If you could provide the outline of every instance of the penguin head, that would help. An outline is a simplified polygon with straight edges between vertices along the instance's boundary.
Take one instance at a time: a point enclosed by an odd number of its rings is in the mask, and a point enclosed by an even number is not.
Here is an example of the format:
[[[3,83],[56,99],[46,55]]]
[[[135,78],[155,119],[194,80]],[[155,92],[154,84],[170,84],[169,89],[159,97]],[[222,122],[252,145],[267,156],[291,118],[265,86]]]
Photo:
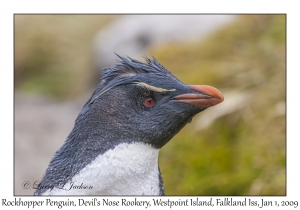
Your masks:
[[[110,142],[105,144],[117,144],[121,142],[142,142],[151,145],[156,148],[161,148],[191,120],[193,116],[211,106],[213,106],[223,101],[224,99],[220,91],[213,87],[202,85],[185,85],[159,63],[155,58],[151,59],[145,57],[147,63],[143,63],[131,58],[125,58],[118,55],[120,59],[114,67],[110,68],[104,68],[102,79],[89,101],[85,105],[78,118],[76,123],[82,123],[84,120],[85,129],[93,129],[89,131],[102,138],[104,130],[105,128],[105,137],[109,136]]]

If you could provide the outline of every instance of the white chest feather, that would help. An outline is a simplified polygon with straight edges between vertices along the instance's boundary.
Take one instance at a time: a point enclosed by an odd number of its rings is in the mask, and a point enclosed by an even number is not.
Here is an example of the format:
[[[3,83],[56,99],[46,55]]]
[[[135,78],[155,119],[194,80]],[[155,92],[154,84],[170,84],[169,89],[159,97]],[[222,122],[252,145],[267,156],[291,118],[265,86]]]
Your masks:
[[[158,156],[159,150],[142,143],[131,143],[133,144],[121,143],[113,149],[108,151],[103,154],[98,156],[94,161],[81,170],[78,174],[74,176],[71,182],[66,184],[60,189],[56,188],[46,191],[43,195],[159,195]]]

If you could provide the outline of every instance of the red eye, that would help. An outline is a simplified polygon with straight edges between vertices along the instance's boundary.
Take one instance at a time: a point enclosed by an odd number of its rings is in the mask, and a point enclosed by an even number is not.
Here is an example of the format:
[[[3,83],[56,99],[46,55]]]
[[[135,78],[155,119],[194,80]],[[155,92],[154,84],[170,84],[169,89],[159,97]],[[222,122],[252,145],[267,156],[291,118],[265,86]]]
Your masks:
[[[155,103],[155,99],[151,97],[149,98],[148,98],[144,101],[144,105],[148,107],[152,107]]]

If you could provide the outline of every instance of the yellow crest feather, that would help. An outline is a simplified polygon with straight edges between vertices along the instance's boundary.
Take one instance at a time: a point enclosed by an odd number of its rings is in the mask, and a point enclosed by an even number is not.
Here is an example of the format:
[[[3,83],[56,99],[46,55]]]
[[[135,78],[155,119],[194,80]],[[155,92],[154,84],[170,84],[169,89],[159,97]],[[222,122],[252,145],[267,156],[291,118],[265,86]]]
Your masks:
[[[133,82],[133,83],[138,85],[141,86],[142,86],[148,89],[149,90],[156,92],[165,92],[174,91],[177,89],[170,89],[170,90],[158,87],[152,86],[146,83],[142,82]]]

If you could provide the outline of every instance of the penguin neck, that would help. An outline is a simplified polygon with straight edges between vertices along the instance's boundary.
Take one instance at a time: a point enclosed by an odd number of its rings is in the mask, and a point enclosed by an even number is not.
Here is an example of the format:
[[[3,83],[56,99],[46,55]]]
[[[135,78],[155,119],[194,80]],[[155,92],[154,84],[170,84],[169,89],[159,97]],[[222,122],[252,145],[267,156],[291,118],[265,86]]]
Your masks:
[[[71,181],[65,184],[63,189],[56,188],[51,191],[46,191],[43,195],[49,195],[53,194],[58,195],[124,195],[157,195],[161,194],[162,182],[158,166],[158,156],[159,150],[147,144],[136,142],[132,142],[130,143],[121,143],[103,153],[98,155],[91,163],[86,165],[83,169],[74,176]],[[72,186],[82,186],[87,189],[73,189]],[[71,188],[71,190],[66,190]]]

